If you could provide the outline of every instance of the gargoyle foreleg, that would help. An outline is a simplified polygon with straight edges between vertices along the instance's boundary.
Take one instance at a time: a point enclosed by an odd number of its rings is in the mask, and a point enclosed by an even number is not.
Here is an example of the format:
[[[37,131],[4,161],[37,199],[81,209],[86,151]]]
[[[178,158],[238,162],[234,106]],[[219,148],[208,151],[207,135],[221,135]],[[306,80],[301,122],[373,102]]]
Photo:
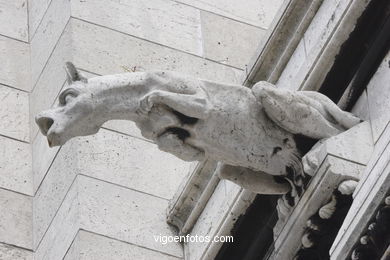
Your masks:
[[[253,171],[247,168],[242,167],[238,166],[233,166],[221,163],[219,162],[217,171],[219,175],[222,179],[226,179],[233,182],[242,187],[256,193],[261,194],[284,194],[288,192],[292,187],[287,183],[278,183],[273,176],[259,171]]]
[[[157,138],[156,143],[160,150],[173,154],[179,158],[185,161],[202,161],[206,158],[204,152],[188,144],[187,144],[176,135],[172,133],[167,132]]]
[[[193,118],[203,119],[207,118],[209,109],[207,103],[207,99],[203,97],[199,97],[195,95],[174,93],[170,92],[162,91],[154,91],[145,96],[140,102],[140,110],[144,113],[148,113],[154,105],[158,104],[161,105],[165,105],[189,117],[195,117]]]

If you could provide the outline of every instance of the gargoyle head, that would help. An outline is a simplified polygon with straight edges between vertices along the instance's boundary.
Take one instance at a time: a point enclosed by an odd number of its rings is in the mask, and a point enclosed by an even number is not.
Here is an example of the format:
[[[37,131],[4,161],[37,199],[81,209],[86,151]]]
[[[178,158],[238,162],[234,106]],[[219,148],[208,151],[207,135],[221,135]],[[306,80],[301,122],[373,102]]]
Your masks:
[[[72,63],[67,62],[65,67],[67,75],[67,79],[69,87],[60,93],[59,98],[59,103],[57,107],[44,111],[37,115],[35,120],[39,127],[41,132],[46,136],[50,147],[63,145],[66,142],[73,137],[89,135],[97,133],[101,125],[96,122],[96,117],[93,116],[96,114],[93,93],[88,90],[88,81],[75,67]],[[95,121],[91,119],[95,117]]]

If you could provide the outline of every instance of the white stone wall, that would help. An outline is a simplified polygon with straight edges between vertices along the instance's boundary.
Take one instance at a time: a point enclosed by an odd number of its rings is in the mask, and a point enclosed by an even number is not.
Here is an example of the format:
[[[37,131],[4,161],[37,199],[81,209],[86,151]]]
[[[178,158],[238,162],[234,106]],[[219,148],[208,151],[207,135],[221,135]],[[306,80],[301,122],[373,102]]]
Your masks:
[[[50,149],[34,123],[34,116],[40,111],[53,105],[59,92],[66,87],[63,65],[65,61],[72,61],[89,76],[123,72],[129,70],[169,69],[213,80],[239,83],[240,76],[282,1],[250,0],[240,3],[233,0],[195,1],[151,0],[0,0],[0,112],[0,259],[68,259],[174,259],[183,258],[183,250],[180,244],[161,245],[153,240],[153,235],[176,234],[165,222],[165,209],[182,179],[193,166],[158,150],[155,145],[143,139],[132,123],[121,121],[108,122],[102,130],[94,136],[74,139],[63,147]]]
[[[359,184],[354,193],[354,201],[338,236],[331,250],[332,259],[338,259],[346,257],[348,245],[352,245],[358,241],[362,232],[366,230],[368,224],[377,208],[388,194],[390,185],[390,149],[389,145],[390,141],[390,90],[389,86],[390,78],[390,53],[388,53],[381,63],[378,69],[371,79],[366,89],[354,107],[353,112],[360,115],[364,119],[369,121],[371,126],[374,149]]]

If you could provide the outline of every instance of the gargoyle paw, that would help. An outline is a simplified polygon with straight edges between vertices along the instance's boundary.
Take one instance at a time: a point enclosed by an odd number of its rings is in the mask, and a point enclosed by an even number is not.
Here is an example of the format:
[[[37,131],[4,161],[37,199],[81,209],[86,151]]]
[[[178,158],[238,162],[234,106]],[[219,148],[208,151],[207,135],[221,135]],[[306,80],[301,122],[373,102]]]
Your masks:
[[[153,106],[153,104],[154,103],[150,102],[150,96],[146,96],[140,100],[138,109],[136,110],[137,114],[144,115],[148,115],[151,110]]]

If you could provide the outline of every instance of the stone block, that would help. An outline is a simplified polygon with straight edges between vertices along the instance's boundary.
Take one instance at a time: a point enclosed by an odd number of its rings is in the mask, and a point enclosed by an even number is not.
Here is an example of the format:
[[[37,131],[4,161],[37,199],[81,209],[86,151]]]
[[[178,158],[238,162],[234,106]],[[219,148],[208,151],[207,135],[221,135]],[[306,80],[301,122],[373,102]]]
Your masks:
[[[29,95],[25,92],[10,88],[0,84],[0,116],[1,120],[0,129],[0,134],[14,138],[20,140],[28,142],[29,140]]]
[[[390,127],[387,127],[385,131],[377,143],[372,157],[357,187],[354,192],[354,200],[343,223],[330,251],[331,259],[346,259],[356,242],[359,240],[367,225],[372,220],[373,214],[388,194],[388,190],[390,185],[390,163],[390,148],[388,145],[390,137]]]
[[[2,66],[0,66],[0,83],[14,87],[22,90],[29,91],[30,89],[30,49],[28,44],[23,42],[11,39],[0,35],[0,59],[2,62]]]
[[[202,56],[202,49],[201,28],[199,10],[173,1],[155,0],[144,1],[140,0],[111,0],[107,1],[99,0],[91,1],[77,0],[72,2],[72,16],[115,30],[184,51],[192,53],[196,55]]]
[[[31,251],[16,247],[5,244],[0,243],[0,259],[5,260],[33,260],[33,252]]]
[[[150,141],[146,139],[142,136],[141,132],[137,127],[134,122],[126,120],[110,120],[103,125],[104,128],[106,128],[134,137],[150,142]]]
[[[151,250],[131,244],[94,233],[82,230],[80,230],[72,245],[64,259],[65,260],[83,260],[106,259],[112,259],[114,251],[115,253],[115,260],[126,260],[130,259],[145,260],[177,260],[179,258]]]
[[[28,196],[18,193],[13,192],[8,190],[0,189],[0,244],[1,242],[9,244],[28,249],[32,249],[32,198]],[[0,257],[2,253],[6,254],[8,249],[0,246]]]
[[[388,124],[383,133],[375,145],[371,156],[364,173],[354,193],[355,195],[360,193],[360,190],[363,189],[370,190],[370,185],[373,185],[366,182],[370,180],[369,182],[375,182],[380,176],[373,177],[372,174],[373,171],[380,175],[383,173],[383,169],[388,166],[387,165],[390,160],[390,153],[389,149],[390,137],[390,124]]]
[[[367,91],[365,90],[361,95],[357,101],[351,111],[351,113],[352,113],[363,120],[367,120],[368,121],[370,120],[369,115],[368,98],[367,95]]]
[[[279,8],[283,2],[283,0],[276,0],[272,1],[262,0],[249,0],[242,2],[240,1],[228,0],[229,1],[223,0],[205,1],[199,0],[177,0],[177,2],[184,3],[188,5],[193,6],[200,9],[236,20],[240,21],[264,28],[268,28],[274,17]]]
[[[75,153],[73,152],[72,145],[68,144],[67,146],[62,147],[46,175],[42,181],[37,180],[35,186],[39,186],[34,197],[34,213],[33,217],[34,225],[34,248],[38,248],[37,247],[48,228],[51,222],[55,216],[71,186],[75,179],[76,173],[77,158],[75,158]]]
[[[390,75],[389,71],[390,53],[388,53],[384,59],[376,72],[373,76],[367,87],[368,99],[369,113],[373,131],[374,141],[377,142],[380,136],[383,132],[385,128],[390,122],[390,94],[389,89]]]
[[[89,71],[102,75],[121,73],[125,72],[124,66],[131,69],[138,70],[171,70],[211,80],[233,83],[239,83],[240,75],[242,71],[188,54],[174,50],[163,46],[139,39],[114,31],[78,20],[73,19],[72,22],[74,41],[74,61],[77,67]]]
[[[264,35],[265,30],[239,22],[207,12],[201,11],[202,31],[204,46],[204,54],[206,58],[243,69],[253,55],[257,47]]]
[[[58,147],[50,148],[47,141],[46,137],[40,134],[38,134],[32,144],[32,153],[33,159],[32,163],[33,177],[33,181],[34,185],[33,189],[35,193],[53,162],[60,148]]]
[[[33,181],[31,170],[32,168],[32,162],[31,149],[29,144],[24,142],[19,141],[0,136],[0,187],[10,190],[16,191],[24,194],[33,195],[32,185]]]
[[[52,1],[53,0],[28,0],[28,8],[29,28],[30,40],[34,35],[48,7]]]
[[[279,78],[277,84],[276,82],[277,87],[282,88],[284,88],[292,90],[296,90],[300,87],[300,83],[294,80],[301,67],[304,63],[306,59],[306,54],[304,42],[305,41],[301,40],[295,50],[290,59]]]
[[[274,232],[275,239],[274,244],[275,249],[274,249],[270,257],[272,259],[288,259],[295,255],[301,247],[301,239],[307,227],[307,221],[310,217],[318,212],[318,210],[328,202],[334,190],[336,190],[342,181],[348,179],[357,179],[364,170],[364,166],[339,158],[329,155],[325,159],[321,164],[321,166],[316,172],[310,183],[297,204],[292,210],[291,214],[287,218],[283,220],[279,218],[276,227],[281,228],[280,233],[275,235],[275,228]]]
[[[170,228],[166,221],[166,209],[168,205],[168,201],[163,199],[98,180],[83,176],[78,176],[79,190],[79,202],[82,206],[80,213],[80,228],[86,230],[97,233],[146,248],[179,257],[183,257],[182,246],[178,243],[170,243],[164,246],[161,242],[156,242],[154,236],[163,235],[176,235],[175,231]]]
[[[49,6],[44,16],[31,41],[31,79],[32,85],[35,85],[45,65],[57,43],[60,37],[63,32],[65,27],[69,20],[70,14],[70,4],[69,0],[52,0],[52,2]]]
[[[78,189],[77,181],[76,181],[67,194],[62,196],[63,202],[62,200],[61,206],[56,213],[56,214],[52,216],[52,221],[41,242],[35,246],[36,249],[34,259],[44,260],[63,259],[74,238],[76,235],[79,228],[80,218],[79,212]]]
[[[352,0],[333,0],[331,1],[324,1],[321,5],[317,12],[306,31],[304,35],[305,47],[308,53],[315,53],[317,54],[321,52],[322,48],[326,43],[329,37],[333,32],[334,28],[338,26],[338,23],[343,17],[345,9],[347,9],[351,1]]]
[[[74,143],[74,151],[77,151],[77,172],[99,179],[120,185],[167,199],[172,198],[182,180],[189,171],[191,164],[183,161],[170,154],[160,151],[155,144],[103,129],[101,129],[98,134],[90,137],[84,137],[75,139]]]
[[[221,180],[217,186],[214,192],[203,211],[199,217],[197,222],[194,226],[191,232],[191,235],[208,236],[212,239],[216,235],[220,227],[223,223],[225,219],[227,214],[231,208],[237,198],[241,189],[240,187],[233,183],[225,180]],[[207,243],[191,242],[186,245],[186,251],[188,251],[188,255],[190,260],[194,260],[201,259],[206,250],[212,243]]]
[[[362,165],[367,165],[373,152],[374,147],[370,125],[370,123],[366,121],[359,124],[337,135],[324,140],[319,141],[302,159],[305,173],[310,175],[314,174],[326,156],[331,155],[340,158]]]
[[[0,0],[0,34],[4,35],[23,41],[28,42],[28,29],[27,0],[15,0],[11,1],[7,0]]]
[[[309,89],[317,89],[320,87],[317,83],[324,80],[336,56],[339,52],[341,45],[349,36],[355,25],[355,21],[360,15],[358,13],[364,9],[367,2],[363,1],[341,0],[334,0],[330,1],[323,1],[321,5],[310,24],[305,33],[303,39],[306,52],[306,59],[300,66],[299,71],[294,75],[292,84],[299,87],[306,84]]]
[[[31,140],[34,140],[38,131],[38,127],[35,123],[35,116],[40,112],[52,106],[62,87],[64,87],[64,83],[66,80],[66,73],[64,69],[64,65],[66,61],[72,61],[71,44],[72,44],[71,35],[71,29],[69,25],[67,27],[59,40],[52,54],[48,60],[46,66],[33,89],[30,96],[30,121],[32,122],[30,125],[30,132]]]

